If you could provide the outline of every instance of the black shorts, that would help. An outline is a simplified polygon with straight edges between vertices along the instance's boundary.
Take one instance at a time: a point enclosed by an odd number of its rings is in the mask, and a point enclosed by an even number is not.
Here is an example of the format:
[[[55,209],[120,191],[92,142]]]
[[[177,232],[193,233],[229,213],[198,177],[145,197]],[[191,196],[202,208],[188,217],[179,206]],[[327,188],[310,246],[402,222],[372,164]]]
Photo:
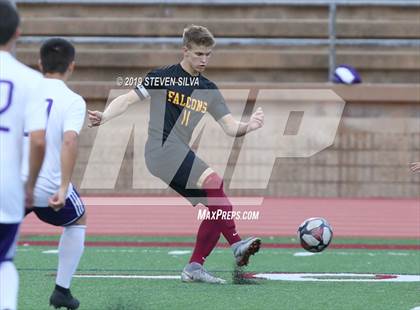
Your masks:
[[[51,208],[46,206],[44,207],[35,207],[25,210],[25,216],[33,211],[39,219],[46,223],[56,226],[68,226],[73,224],[79,220],[83,216],[85,212],[85,206],[75,188],[74,187],[70,195],[66,199],[64,207],[58,211],[55,211]]]
[[[181,195],[190,201],[193,206],[199,203],[206,205],[207,201],[205,192],[196,185],[202,173],[210,167],[194,153],[189,147],[184,144],[177,144],[167,141],[163,147],[158,147],[152,148],[149,142],[146,145],[145,159],[148,170],[155,176],[159,178]]]
[[[9,224],[0,223],[0,263],[7,261],[12,261],[14,257],[16,249],[17,239],[18,239],[19,223],[15,223]]]

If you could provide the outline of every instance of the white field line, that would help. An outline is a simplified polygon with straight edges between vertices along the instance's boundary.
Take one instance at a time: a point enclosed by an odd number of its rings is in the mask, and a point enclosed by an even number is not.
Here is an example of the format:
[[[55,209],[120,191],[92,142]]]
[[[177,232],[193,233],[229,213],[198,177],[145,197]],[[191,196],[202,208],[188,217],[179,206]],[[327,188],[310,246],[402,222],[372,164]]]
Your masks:
[[[376,283],[385,282],[420,282],[420,275],[407,275],[385,274],[365,274],[343,273],[261,273],[253,275],[254,278],[279,281],[301,281],[324,282],[378,282]],[[181,276],[173,275],[117,275],[115,274],[105,275],[85,274],[73,275],[77,278],[91,278],[114,279],[152,279],[175,280],[179,280]]]
[[[392,282],[420,282],[420,275],[411,275],[377,274],[364,274],[342,273],[262,273],[253,275],[256,278],[280,281],[299,281],[322,282]]]
[[[180,279],[180,276],[172,275],[75,275],[72,277],[81,278],[99,278],[128,279]]]

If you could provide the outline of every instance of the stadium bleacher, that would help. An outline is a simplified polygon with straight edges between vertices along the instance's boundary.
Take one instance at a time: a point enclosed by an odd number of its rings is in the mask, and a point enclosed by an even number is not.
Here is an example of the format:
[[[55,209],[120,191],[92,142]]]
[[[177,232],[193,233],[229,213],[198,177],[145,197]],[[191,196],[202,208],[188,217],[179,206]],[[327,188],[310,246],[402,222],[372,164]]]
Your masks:
[[[229,137],[208,114],[197,126],[190,120],[188,107],[177,110],[184,115],[181,124],[195,126],[190,148],[224,179],[222,186],[208,190],[215,176],[206,177],[203,186],[209,198],[208,203],[192,208],[186,198],[159,184],[146,168],[145,157],[155,159],[158,165],[177,167],[176,143],[171,143],[165,160],[153,158],[157,152],[145,150],[150,106],[147,101],[130,105],[125,113],[99,127],[89,128],[86,120],[78,141],[79,152],[71,180],[80,194],[70,191],[64,212],[83,217],[62,227],[48,224],[39,209],[26,216],[19,230],[16,265],[19,273],[19,310],[45,309],[49,306],[85,309],[131,310],[146,309],[343,309],[419,310],[420,236],[420,0],[11,0],[17,3],[22,20],[23,33],[14,51],[18,59],[36,69],[40,44],[49,37],[65,37],[76,46],[76,70],[68,82],[68,86],[86,99],[88,109],[102,111],[111,100],[133,88],[137,79],[156,67],[177,63],[182,59],[181,36],[184,27],[193,23],[208,27],[218,41],[205,75],[217,83],[235,119],[247,122],[250,112],[261,106],[264,111],[264,126],[244,137]],[[205,283],[214,278],[195,265],[206,258],[205,267],[211,274],[228,281],[224,286],[181,282],[193,268]],[[360,72],[362,84],[332,84],[334,69],[341,64],[354,66],[348,70],[356,80]],[[10,289],[18,284],[10,269],[2,278],[0,301],[13,297]],[[55,108],[63,98],[48,97],[49,132],[57,125]],[[247,249],[228,239],[253,236]],[[239,247],[239,258],[252,254],[249,266],[237,267]],[[45,214],[54,219],[64,214],[44,208]],[[52,287],[58,259],[56,286],[48,301]],[[179,90],[181,103],[188,96],[187,91]],[[231,215],[235,220],[237,233],[229,220]],[[186,176],[185,169],[179,169],[177,173]]]
[[[17,56],[30,66],[36,66],[39,44],[46,36],[63,36],[71,38],[78,50],[77,69],[70,82],[71,86],[87,99],[90,108],[103,110],[110,89],[117,88],[116,78],[144,76],[150,69],[179,61],[181,43],[180,36],[184,27],[192,23],[207,25],[219,40],[206,75],[222,88],[332,88],[348,103],[344,114],[348,119],[360,117],[360,122],[372,110],[385,121],[399,110],[398,115],[410,123],[420,98],[420,55],[419,51],[420,23],[418,6],[370,5],[339,5],[337,9],[336,35],[337,39],[337,64],[343,63],[355,66],[363,78],[363,84],[350,87],[328,83],[328,17],[329,9],[327,5],[299,5],[284,1],[240,1],[210,1],[86,1],[22,0],[17,2],[22,15],[23,35],[17,49]],[[278,183],[268,190],[269,194],[299,195],[309,192],[316,196],[367,196],[367,191],[358,182],[362,181],[369,185],[374,181],[379,183],[368,191],[374,195],[395,195],[399,197],[410,197],[416,194],[416,185],[411,178],[399,177],[400,183],[396,188],[373,177],[381,168],[373,159],[368,164],[369,173],[357,175],[345,172],[362,152],[384,152],[378,145],[370,144],[364,149],[356,151],[349,141],[352,134],[367,140],[380,140],[379,134],[387,136],[387,133],[367,133],[362,129],[349,130],[345,122],[331,151],[340,155],[354,150],[354,160],[331,168],[331,176],[326,175],[322,178],[311,178],[316,168],[312,165],[300,180],[281,180],[282,168],[278,166],[272,178]],[[414,151],[419,148],[416,136],[409,125],[404,132],[396,132],[394,139],[400,143],[390,143],[387,152],[393,152],[401,168]],[[81,143],[83,150],[80,155],[75,178],[77,184],[81,181],[95,134],[86,130]],[[132,158],[128,156],[121,170],[117,191],[132,192],[131,181]],[[343,44],[344,40],[359,40],[359,44]],[[401,141],[404,141],[406,151],[401,151]],[[303,160],[294,159],[297,168]]]
[[[65,36],[82,38],[84,43],[77,43],[79,68],[73,79],[77,81],[115,81],[117,76],[143,76],[147,71],[164,63],[176,62],[180,54],[180,35],[185,26],[192,23],[205,23],[217,38],[225,38],[219,43],[207,75],[218,82],[276,82],[280,83],[325,82],[327,78],[328,54],[327,46],[319,45],[298,46],[285,43],[278,45],[279,39],[328,39],[328,6],[264,5],[241,5],[213,4],[177,5],[175,0],[166,4],[140,4],[148,1],[124,2],[98,5],[88,1],[76,1],[72,4],[61,4],[45,1],[20,1],[19,6],[23,19],[23,42],[27,42],[24,37]],[[337,39],[418,39],[420,35],[418,8],[401,7],[339,6],[337,13]],[[411,46],[339,46],[337,50],[337,63],[348,63],[359,69],[366,83],[419,83],[420,56],[417,45]],[[32,66],[36,64],[37,47],[30,43],[22,43],[17,53]],[[132,38],[130,45],[123,42],[127,38]],[[102,43],[95,43],[100,38]]]

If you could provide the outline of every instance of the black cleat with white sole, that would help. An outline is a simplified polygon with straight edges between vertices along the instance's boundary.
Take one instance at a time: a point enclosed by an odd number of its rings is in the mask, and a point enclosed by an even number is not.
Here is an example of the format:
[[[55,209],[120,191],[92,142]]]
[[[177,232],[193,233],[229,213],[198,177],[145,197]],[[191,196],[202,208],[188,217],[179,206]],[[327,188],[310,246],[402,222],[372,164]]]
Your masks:
[[[50,297],[50,306],[52,306],[57,309],[63,307],[68,309],[66,310],[74,310],[79,308],[80,303],[77,299],[73,297],[70,291],[69,289],[69,291],[65,293],[61,292],[56,289],[55,289]]]

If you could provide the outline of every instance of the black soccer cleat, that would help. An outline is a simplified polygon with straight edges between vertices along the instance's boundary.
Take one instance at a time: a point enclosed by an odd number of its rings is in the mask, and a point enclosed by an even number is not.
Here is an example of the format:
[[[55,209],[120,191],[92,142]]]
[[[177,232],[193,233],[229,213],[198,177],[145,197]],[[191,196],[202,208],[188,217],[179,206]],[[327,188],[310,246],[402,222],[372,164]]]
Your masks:
[[[50,297],[50,306],[52,306],[56,309],[63,307],[68,309],[66,310],[74,310],[78,308],[80,304],[80,303],[77,299],[73,297],[70,291],[67,293],[63,293],[55,289]]]

